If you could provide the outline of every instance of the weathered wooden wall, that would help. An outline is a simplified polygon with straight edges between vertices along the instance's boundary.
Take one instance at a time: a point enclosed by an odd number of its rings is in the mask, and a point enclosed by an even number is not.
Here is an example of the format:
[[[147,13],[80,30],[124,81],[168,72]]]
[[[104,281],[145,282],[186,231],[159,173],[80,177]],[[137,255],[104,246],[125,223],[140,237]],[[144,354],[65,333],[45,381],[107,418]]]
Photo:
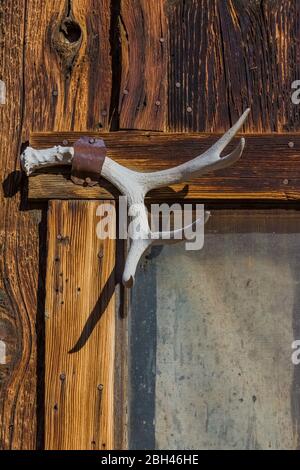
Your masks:
[[[0,285],[1,303],[0,334],[7,347],[6,364],[0,364],[0,449],[28,449],[37,447],[37,416],[42,422],[43,383],[37,384],[37,352],[42,363],[43,356],[44,276],[45,253],[46,207],[27,206],[25,197],[21,198],[22,185],[18,159],[22,142],[28,140],[30,130],[69,130],[96,129],[108,130],[112,89],[111,44],[112,10],[110,2],[106,0],[45,1],[36,0],[1,1],[0,8],[0,78],[5,82],[7,90],[6,104],[0,107],[1,156],[0,160],[1,176],[1,272]]]
[[[50,2],[39,0],[3,0],[0,5],[0,79],[5,82],[7,90],[6,104],[0,107],[0,140],[1,202],[0,235],[1,239],[0,280],[0,338],[7,346],[6,364],[0,364],[0,448],[34,448],[37,444],[37,417],[42,396],[42,384],[37,385],[37,349],[42,364],[43,352],[43,334],[45,239],[45,207],[26,203],[26,189],[19,170],[18,157],[22,142],[28,140],[30,131],[114,130],[131,129],[182,131],[223,131],[249,104],[253,110],[246,130],[255,132],[299,130],[299,108],[290,101],[291,83],[300,77],[299,43],[300,7],[298,0],[233,0],[229,1],[217,0],[54,0]]]

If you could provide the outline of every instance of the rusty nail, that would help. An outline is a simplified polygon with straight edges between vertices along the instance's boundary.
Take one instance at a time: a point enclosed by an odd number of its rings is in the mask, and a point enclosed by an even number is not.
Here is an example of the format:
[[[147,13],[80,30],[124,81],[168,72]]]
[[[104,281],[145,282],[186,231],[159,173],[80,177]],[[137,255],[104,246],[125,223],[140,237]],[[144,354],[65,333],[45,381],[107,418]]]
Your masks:
[[[59,378],[60,378],[61,381],[63,381],[67,378],[66,377],[65,373],[61,373]]]
[[[190,113],[192,112],[192,109],[189,105],[187,108],[187,112]]]
[[[64,146],[67,146],[69,143],[67,139],[64,139],[62,143]]]
[[[288,144],[289,148],[294,148],[295,145],[294,142],[289,142]]]
[[[284,179],[283,182],[284,185],[288,185],[289,184],[289,180],[288,179]]]
[[[95,139],[94,138],[90,138],[89,141],[90,144],[94,144],[95,143]]]
[[[104,387],[103,384],[99,384],[97,387],[98,390],[101,391],[102,391]]]

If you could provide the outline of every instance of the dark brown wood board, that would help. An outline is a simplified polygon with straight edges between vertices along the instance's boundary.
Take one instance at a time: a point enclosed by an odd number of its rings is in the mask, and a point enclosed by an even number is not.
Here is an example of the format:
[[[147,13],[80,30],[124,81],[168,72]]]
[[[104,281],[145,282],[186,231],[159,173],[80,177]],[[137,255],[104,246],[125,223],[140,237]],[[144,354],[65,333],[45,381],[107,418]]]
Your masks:
[[[174,186],[153,191],[148,196],[148,200],[189,200],[193,199],[218,200],[242,199],[267,201],[272,200],[288,201],[300,199],[300,134],[277,134],[245,134],[246,146],[243,156],[234,166]],[[122,132],[90,135],[104,139],[108,150],[108,156],[123,165],[143,172],[165,169],[185,162],[208,149],[220,136],[197,133],[142,133]],[[76,185],[70,180],[70,168],[65,168],[62,174],[58,168],[51,172],[34,175],[29,178],[28,187],[28,199],[56,199],[86,198],[97,199],[106,198],[110,199],[119,196],[111,185],[102,180],[98,186],[90,188]],[[30,144],[36,148],[47,148],[67,142],[70,146],[83,134],[78,133],[31,134]],[[224,153],[228,153],[239,141],[235,139]]]

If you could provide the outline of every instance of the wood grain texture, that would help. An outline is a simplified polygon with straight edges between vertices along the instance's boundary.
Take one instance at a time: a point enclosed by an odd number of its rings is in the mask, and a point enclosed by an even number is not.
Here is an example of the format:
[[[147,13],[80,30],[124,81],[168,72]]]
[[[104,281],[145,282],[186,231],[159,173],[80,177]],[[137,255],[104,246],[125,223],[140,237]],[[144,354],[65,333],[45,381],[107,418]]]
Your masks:
[[[121,48],[120,52],[121,68],[120,74],[121,82],[120,90],[119,123],[121,129],[165,130],[167,114],[167,78],[168,56],[168,37],[167,18],[164,10],[165,0],[120,0],[120,28]]]
[[[101,128],[105,130],[109,128],[109,116],[112,76],[110,50],[110,0],[83,0],[63,1],[59,0],[43,3],[39,0],[30,0],[27,13],[28,23],[26,58],[30,68],[27,72],[33,75],[33,80],[25,81],[26,101],[34,101],[34,105],[29,109],[25,106],[25,114],[33,113],[29,122],[30,126],[27,130],[73,130],[96,129]]]
[[[268,134],[246,134],[246,147],[241,160],[231,167],[196,179],[186,183],[153,191],[148,196],[149,200],[227,199],[278,200],[300,200],[300,135],[291,133],[281,134]],[[96,137],[103,137],[106,143],[109,156],[124,166],[143,171],[151,171],[168,168],[185,162],[203,152],[215,142],[220,135],[196,134],[170,134],[134,132],[130,131],[105,134],[90,134]],[[76,186],[70,180],[70,173],[66,168],[63,173],[51,172],[30,177],[28,195],[30,199],[71,198],[89,198],[93,199],[102,198],[115,199],[118,195],[113,186],[102,180],[99,186],[91,188]],[[81,134],[77,133],[48,134],[42,133],[36,133],[31,135],[31,145],[37,148],[45,148],[54,146],[67,139],[71,145],[77,140]],[[228,147],[229,152],[235,143]]]
[[[299,42],[300,8],[298,0],[263,1],[249,0],[163,0],[140,1],[68,0],[45,2],[38,0],[0,2],[0,79],[5,82],[7,91],[6,104],[0,107],[0,131],[1,135],[0,166],[2,180],[0,230],[0,334],[7,347],[6,364],[0,364],[0,448],[30,448],[36,447],[36,321],[40,339],[40,314],[43,310],[43,275],[45,256],[44,234],[45,220],[40,210],[34,211],[18,193],[21,179],[18,163],[22,140],[29,140],[30,131],[93,131],[126,128],[179,131],[222,131],[228,128],[246,106],[251,106],[252,114],[247,127],[248,132],[299,131],[300,107],[291,104],[291,83],[300,77]],[[274,152],[274,162],[269,162],[266,179],[257,188],[258,197],[284,200],[299,199],[298,154],[296,146],[289,159],[284,160],[282,168],[280,152]],[[201,192],[201,197],[216,198],[224,191],[232,198],[253,197],[253,183],[260,180],[252,176],[221,178],[210,188],[210,181],[200,180],[207,190]],[[53,185],[61,183],[49,176],[48,194],[55,194]],[[187,195],[196,195],[200,186],[189,184]],[[255,162],[254,174],[259,174],[263,156]],[[167,40],[156,42],[161,33]],[[67,188],[64,197],[73,197]],[[42,180],[32,179],[34,183],[45,184]],[[272,177],[278,170],[280,177]],[[232,192],[234,186],[239,193]]]
[[[221,131],[229,127],[247,106],[252,108],[251,118],[247,124],[247,129],[254,132],[283,131],[300,130],[300,109],[291,102],[292,81],[299,79],[300,73],[299,48],[296,46],[299,40],[300,6],[298,0],[261,1],[253,0],[186,0],[167,0],[170,38],[169,109],[169,129],[176,131]]]
[[[39,433],[37,445],[36,413],[39,415],[39,428],[42,429],[43,371],[43,327],[41,317],[44,307],[45,231],[45,209],[27,204],[26,197],[20,198],[21,174],[19,170],[19,158],[22,141],[28,140],[30,131],[98,129],[108,130],[110,118],[111,70],[110,43],[110,2],[103,0],[81,0],[44,2],[40,0],[0,2],[0,79],[4,81],[7,91],[6,104],[0,107],[0,128],[1,140],[0,159],[1,185],[0,218],[0,339],[6,343],[5,364],[0,364],[0,449],[32,449],[43,444],[43,432]],[[37,345],[39,349],[39,378],[41,383],[37,386]]]
[[[115,240],[100,240],[96,234],[97,223],[101,220],[96,214],[97,209],[101,203],[89,201],[51,201],[48,216],[48,246],[45,317],[46,327],[46,400],[45,407],[46,449],[73,450],[78,449],[112,449],[114,445],[114,367],[115,345]]]
[[[36,292],[38,283],[38,227],[40,220],[40,214],[37,210],[29,212],[25,203],[20,211],[20,173],[18,169],[19,151],[21,143],[24,118],[23,109],[25,97],[23,91],[25,68],[23,49],[26,19],[25,14],[25,2],[21,0],[0,3],[0,77],[6,85],[6,103],[0,107],[0,172],[1,176],[0,211],[0,338],[5,344],[6,353],[0,364],[0,449],[29,449],[35,447],[36,433],[36,347],[35,322],[38,305]]]

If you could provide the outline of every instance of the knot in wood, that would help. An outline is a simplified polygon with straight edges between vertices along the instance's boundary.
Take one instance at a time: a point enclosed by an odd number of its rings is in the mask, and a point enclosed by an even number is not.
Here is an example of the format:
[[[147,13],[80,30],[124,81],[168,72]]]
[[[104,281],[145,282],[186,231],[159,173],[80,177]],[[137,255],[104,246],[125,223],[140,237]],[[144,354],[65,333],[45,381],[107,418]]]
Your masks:
[[[53,48],[59,57],[60,59],[63,72],[69,77],[71,74],[78,55],[79,50],[82,43],[82,31],[80,26],[73,17],[72,13],[70,13],[70,16],[67,16],[54,26],[51,40]]]

